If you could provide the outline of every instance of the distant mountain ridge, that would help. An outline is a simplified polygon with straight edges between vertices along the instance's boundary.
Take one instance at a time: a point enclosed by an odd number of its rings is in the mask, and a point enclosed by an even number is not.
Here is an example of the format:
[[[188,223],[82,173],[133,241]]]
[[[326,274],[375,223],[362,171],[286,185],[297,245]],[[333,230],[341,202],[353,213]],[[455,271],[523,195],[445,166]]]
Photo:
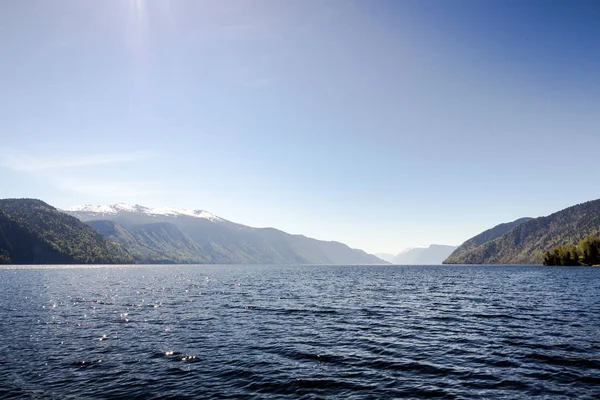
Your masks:
[[[272,228],[255,228],[229,221],[203,210],[188,210],[172,208],[151,208],[139,205],[131,205],[121,203],[108,206],[94,206],[88,205],[71,208],[63,211],[89,224],[97,229],[110,240],[128,249],[136,260],[143,262],[179,260],[175,262],[198,262],[232,264],[385,264],[386,262],[361,250],[350,248],[342,243],[316,240],[300,235],[294,235]],[[149,232],[149,224],[163,224],[159,230],[155,225],[153,233]],[[99,221],[111,221],[114,225],[103,224]]]
[[[473,247],[467,244],[473,241],[477,236],[464,243],[463,249],[452,254],[444,263],[451,264],[542,264],[544,252],[551,250],[560,245],[569,245],[576,244],[585,237],[589,235],[600,235],[600,200],[594,200],[567,208],[547,216],[527,220],[514,226],[506,232],[496,237],[490,235],[491,239]]]
[[[396,255],[395,254],[385,253],[375,253],[374,255],[383,260],[387,262],[391,263],[393,259]]]
[[[457,247],[455,246],[433,244],[427,247],[418,247],[406,249],[391,259],[392,264],[403,265],[437,265],[442,263]]]

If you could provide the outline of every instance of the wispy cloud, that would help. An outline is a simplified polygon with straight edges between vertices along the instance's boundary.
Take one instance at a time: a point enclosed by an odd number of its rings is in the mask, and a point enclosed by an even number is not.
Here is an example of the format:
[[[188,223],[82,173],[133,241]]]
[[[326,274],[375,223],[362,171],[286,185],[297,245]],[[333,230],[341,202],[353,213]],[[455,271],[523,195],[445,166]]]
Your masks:
[[[6,168],[14,172],[21,172],[43,181],[61,191],[92,197],[122,198],[161,194],[162,192],[161,186],[157,182],[145,181],[141,177],[131,174],[126,174],[126,169],[119,164],[138,162],[155,158],[155,153],[140,151],[88,154],[72,156],[64,156],[59,154],[49,155],[30,154],[10,147],[0,147],[0,167]],[[119,173],[115,175],[106,174],[90,167],[99,166],[110,166],[119,165]]]
[[[96,154],[67,157],[59,155],[45,156],[39,156],[23,153],[17,150],[10,148],[0,148],[0,165],[15,171],[40,171],[52,169],[65,169],[79,167],[125,163],[143,160],[151,158],[153,154],[146,152],[110,153]]]
[[[116,181],[112,180],[108,181],[104,181],[58,177],[54,179],[55,185],[61,190],[68,192],[79,194],[92,197],[121,198],[128,198],[152,195],[157,195],[164,192],[157,183],[140,181]]]

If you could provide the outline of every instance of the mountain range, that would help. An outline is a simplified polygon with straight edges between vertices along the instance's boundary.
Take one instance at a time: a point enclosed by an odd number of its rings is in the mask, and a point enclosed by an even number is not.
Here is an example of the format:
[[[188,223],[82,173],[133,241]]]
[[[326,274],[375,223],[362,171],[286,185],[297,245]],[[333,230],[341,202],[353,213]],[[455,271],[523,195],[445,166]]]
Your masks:
[[[352,249],[341,243],[316,240],[300,235],[294,235],[272,228],[255,228],[229,221],[203,210],[191,210],[172,208],[153,208],[122,203],[114,205],[96,206],[89,205],[74,207],[63,212],[78,218],[95,228],[111,241],[127,249],[134,259],[139,262],[182,263],[255,264],[384,264],[384,261],[361,250]]]
[[[288,264],[383,264],[387,262],[361,250],[353,249],[341,243],[316,240],[302,235],[293,235],[274,228],[255,228],[229,221],[203,210],[189,210],[169,208],[151,208],[123,203],[107,206],[81,206],[61,211],[37,199],[0,199],[0,263],[25,264],[92,263],[169,263]],[[441,245],[409,249],[388,259],[395,264],[438,264],[445,257],[444,264],[541,264],[544,253],[560,245],[574,245],[588,235],[600,235],[600,199],[567,208],[545,217],[523,218],[496,226],[468,240],[457,248]]]
[[[247,264],[386,264],[383,260],[361,250],[351,248],[342,243],[316,240],[300,235],[292,235],[273,228],[254,228],[228,221],[205,211],[164,208],[155,209],[137,205],[117,204],[109,206],[81,206],[66,210],[59,210],[39,200],[29,199],[7,199],[0,202],[0,261],[6,263],[198,263]]]
[[[468,240],[450,255],[443,263],[447,264],[542,264],[544,252],[553,250],[558,245],[574,245],[587,236],[600,234],[600,200],[595,200],[573,206],[544,217],[534,218],[522,218],[510,223],[499,225]]]
[[[408,248],[396,255],[386,254],[375,254],[380,258],[393,264],[398,265],[439,265],[458,247],[456,246],[433,244],[426,247],[418,247]]]

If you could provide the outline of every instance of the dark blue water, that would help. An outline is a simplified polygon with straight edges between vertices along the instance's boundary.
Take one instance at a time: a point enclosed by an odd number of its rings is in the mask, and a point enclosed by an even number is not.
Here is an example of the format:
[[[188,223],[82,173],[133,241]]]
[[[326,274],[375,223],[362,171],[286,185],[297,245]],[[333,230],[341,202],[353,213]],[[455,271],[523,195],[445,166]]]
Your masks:
[[[131,267],[0,270],[0,397],[31,398],[372,398],[598,398],[600,394],[600,268],[524,267],[475,266],[401,267],[162,266],[158,267]]]

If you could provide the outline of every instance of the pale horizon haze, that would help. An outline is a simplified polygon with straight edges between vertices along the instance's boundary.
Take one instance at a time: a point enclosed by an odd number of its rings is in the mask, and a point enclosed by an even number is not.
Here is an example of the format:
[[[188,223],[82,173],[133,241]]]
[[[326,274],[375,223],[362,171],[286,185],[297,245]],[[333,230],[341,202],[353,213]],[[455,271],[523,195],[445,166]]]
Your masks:
[[[455,245],[495,225],[520,218],[546,215],[575,204],[600,198],[600,44],[600,2],[583,0],[431,1],[312,1],[257,1],[41,0],[0,3],[0,198],[33,197],[63,209],[78,205],[124,203],[205,210],[232,221],[256,227],[269,226],[323,240],[334,240],[373,253],[397,253],[408,247],[433,244]]]

